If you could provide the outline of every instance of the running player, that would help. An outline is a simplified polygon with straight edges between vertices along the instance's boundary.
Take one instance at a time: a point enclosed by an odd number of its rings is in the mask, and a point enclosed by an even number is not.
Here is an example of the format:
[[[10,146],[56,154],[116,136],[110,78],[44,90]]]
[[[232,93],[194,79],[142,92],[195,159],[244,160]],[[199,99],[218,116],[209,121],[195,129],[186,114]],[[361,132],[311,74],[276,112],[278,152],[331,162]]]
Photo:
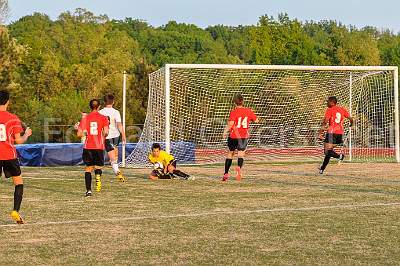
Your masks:
[[[109,122],[107,118],[99,113],[100,103],[96,98],[90,101],[89,107],[93,111],[80,121],[77,134],[81,138],[86,135],[86,137],[84,145],[82,158],[86,166],[85,170],[86,198],[92,195],[91,188],[92,176],[91,174],[94,169],[96,184],[96,191],[101,192],[101,182],[102,168],[104,165],[104,160],[105,138],[108,134],[109,130]]]
[[[153,143],[151,152],[148,158],[150,162],[154,165],[154,169],[150,174],[149,178],[153,180],[162,179],[171,179],[175,177],[175,176],[184,179],[190,179],[189,175],[181,171],[176,169],[177,162],[173,156],[169,154],[165,151],[161,149],[160,143]]]
[[[108,154],[113,171],[119,181],[124,182],[125,179],[120,170],[118,164],[118,146],[120,142],[122,136],[122,142],[126,144],[126,138],[122,123],[121,116],[119,111],[113,108],[114,102],[114,97],[111,93],[104,96],[105,107],[98,112],[103,115],[109,118],[110,124],[109,129],[109,133],[106,139],[105,146],[106,151]]]
[[[236,180],[240,181],[242,177],[241,170],[243,166],[245,153],[247,147],[249,135],[249,126],[250,122],[254,122],[258,123],[258,119],[254,112],[250,109],[243,106],[244,100],[242,94],[237,94],[234,98],[234,102],[236,106],[234,110],[231,111],[228,123],[223,133],[224,139],[228,138],[227,144],[229,149],[225,163],[225,170],[224,175],[222,181],[227,181],[229,178],[229,170],[232,164],[232,161],[235,150],[239,151],[238,152],[238,165],[236,168]]]
[[[12,177],[15,188],[14,195],[14,207],[11,216],[18,224],[22,224],[25,222],[19,212],[23,195],[23,180],[21,175],[21,171],[14,143],[21,144],[27,141],[32,132],[30,128],[27,128],[22,136],[23,129],[19,119],[16,115],[6,112],[10,102],[9,98],[10,96],[7,91],[1,89],[0,94],[0,177],[3,171],[6,178]]]
[[[330,96],[327,101],[327,106],[328,108],[322,121],[321,128],[319,134],[319,139],[324,141],[324,149],[325,157],[323,162],[318,172],[322,175],[329,162],[331,157],[344,161],[344,154],[339,154],[334,151],[335,146],[343,143],[343,132],[344,134],[343,123],[345,118],[349,119],[350,123],[350,128],[353,124],[353,119],[345,108],[337,105],[337,98],[334,96]],[[324,132],[327,128],[327,132],[324,139]]]

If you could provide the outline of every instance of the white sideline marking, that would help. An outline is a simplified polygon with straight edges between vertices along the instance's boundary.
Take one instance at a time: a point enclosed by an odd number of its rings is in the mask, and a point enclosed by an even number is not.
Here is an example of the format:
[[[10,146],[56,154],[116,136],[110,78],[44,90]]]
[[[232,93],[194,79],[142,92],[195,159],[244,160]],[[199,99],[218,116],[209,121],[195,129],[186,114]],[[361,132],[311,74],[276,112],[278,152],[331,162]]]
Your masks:
[[[312,207],[292,208],[281,208],[265,209],[251,210],[233,211],[211,212],[190,213],[184,214],[167,215],[153,216],[142,216],[119,218],[90,219],[75,220],[51,222],[46,222],[28,223],[23,225],[13,224],[0,225],[0,227],[36,226],[51,225],[64,225],[85,223],[108,222],[116,222],[136,220],[155,219],[187,218],[200,217],[206,216],[227,215],[243,214],[262,213],[289,212],[314,211],[334,209],[340,209],[363,208],[373,207],[396,206],[400,206],[400,202],[394,202],[390,203],[370,203],[355,205],[341,205],[319,206]]]

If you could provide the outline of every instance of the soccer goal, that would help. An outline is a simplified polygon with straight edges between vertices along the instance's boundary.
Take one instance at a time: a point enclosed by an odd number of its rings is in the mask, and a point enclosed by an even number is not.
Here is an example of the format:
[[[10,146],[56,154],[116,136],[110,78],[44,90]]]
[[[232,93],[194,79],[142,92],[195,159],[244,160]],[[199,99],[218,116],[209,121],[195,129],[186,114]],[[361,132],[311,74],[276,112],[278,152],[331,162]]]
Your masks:
[[[221,65],[171,64],[150,74],[148,103],[146,119],[140,140],[133,152],[126,158],[127,166],[141,166],[147,164],[147,155],[153,142],[159,142],[182,163],[193,164],[222,163],[226,152],[226,139],[223,139],[222,134],[233,106],[233,98],[236,93],[241,93],[244,97],[245,106],[252,108],[260,119],[260,123],[252,125],[246,160],[263,162],[292,161],[317,161],[323,156],[323,144],[318,138],[318,131],[326,109],[326,99],[330,96],[337,96],[339,104],[347,108],[356,121],[352,129],[345,125],[344,146],[338,148],[347,155],[347,161],[368,161],[399,162],[398,67],[376,66],[294,66],[252,65]]]

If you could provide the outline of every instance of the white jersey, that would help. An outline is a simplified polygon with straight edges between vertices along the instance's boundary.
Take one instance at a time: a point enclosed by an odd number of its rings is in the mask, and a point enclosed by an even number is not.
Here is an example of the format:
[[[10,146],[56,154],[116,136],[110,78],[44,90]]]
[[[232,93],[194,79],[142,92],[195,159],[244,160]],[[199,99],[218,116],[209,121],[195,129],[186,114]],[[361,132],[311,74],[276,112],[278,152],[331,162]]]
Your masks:
[[[107,139],[109,139],[116,138],[120,136],[120,133],[117,126],[117,123],[121,123],[121,116],[119,111],[111,107],[105,107],[99,111],[100,114],[108,117],[110,122],[109,129],[109,133],[107,137]]]

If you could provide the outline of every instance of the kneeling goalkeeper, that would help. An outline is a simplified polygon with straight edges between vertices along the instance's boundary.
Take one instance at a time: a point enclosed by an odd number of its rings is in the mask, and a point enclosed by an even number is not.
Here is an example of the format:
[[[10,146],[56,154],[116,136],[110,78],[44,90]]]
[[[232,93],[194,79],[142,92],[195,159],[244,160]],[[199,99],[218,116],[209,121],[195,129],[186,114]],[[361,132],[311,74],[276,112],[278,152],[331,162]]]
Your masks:
[[[191,177],[189,175],[181,171],[176,169],[176,161],[172,155],[161,149],[160,143],[153,143],[151,151],[148,158],[150,162],[154,165],[154,169],[150,174],[149,178],[153,180],[162,179],[171,179],[175,178],[188,179]]]

